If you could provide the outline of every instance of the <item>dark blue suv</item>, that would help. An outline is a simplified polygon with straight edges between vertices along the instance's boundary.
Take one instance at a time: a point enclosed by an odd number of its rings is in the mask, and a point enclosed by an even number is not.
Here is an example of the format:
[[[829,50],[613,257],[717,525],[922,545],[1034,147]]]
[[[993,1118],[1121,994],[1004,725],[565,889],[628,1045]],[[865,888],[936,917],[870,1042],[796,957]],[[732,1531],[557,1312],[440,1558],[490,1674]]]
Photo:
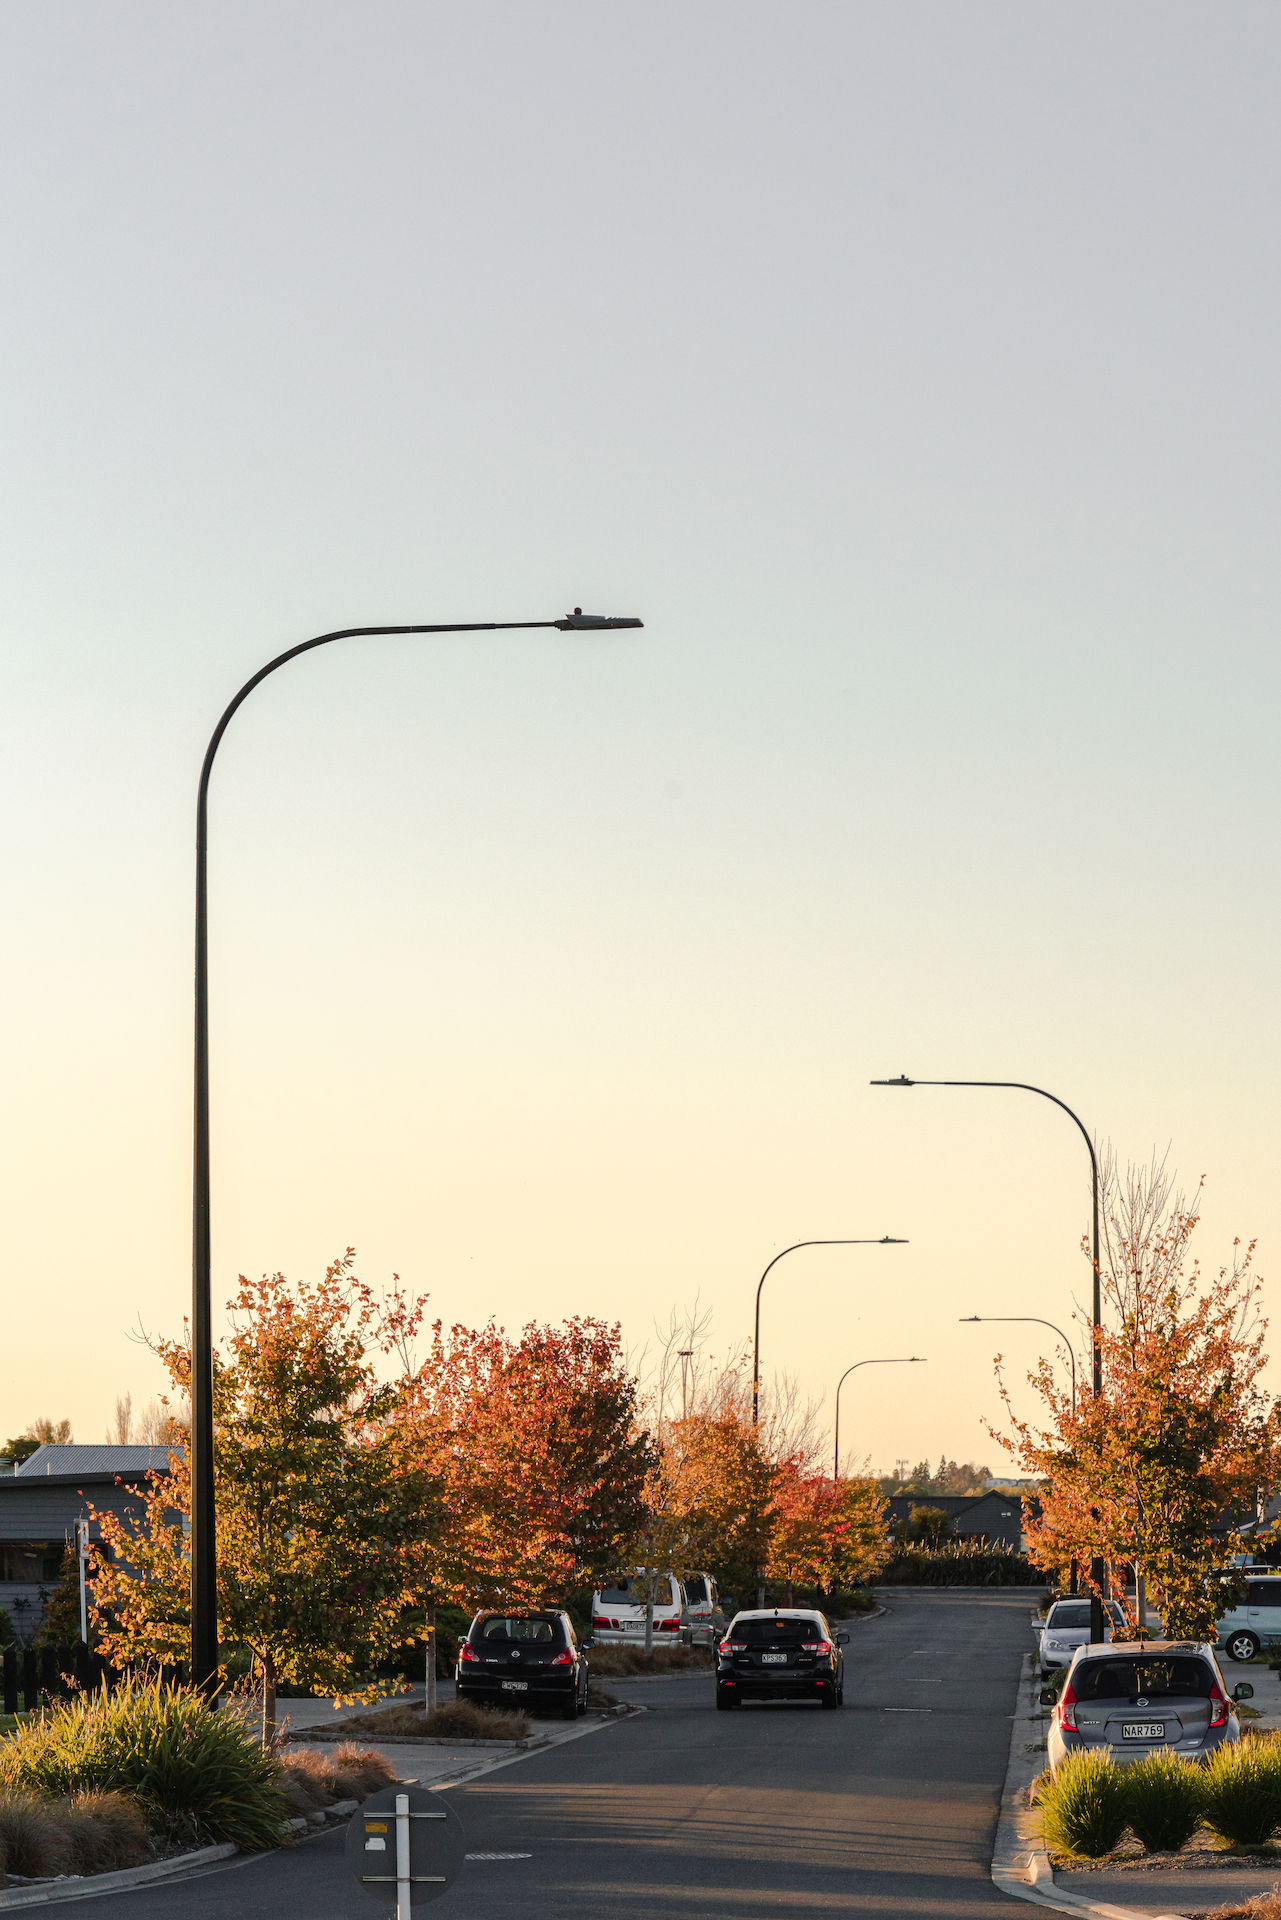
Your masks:
[[[718,1645],[716,1663],[716,1706],[722,1711],[738,1707],[745,1700],[818,1700],[824,1708],[835,1709],[843,1703],[844,1655],[841,1650],[848,1640],[847,1632],[833,1632],[823,1615],[808,1610],[778,1609],[737,1613]]]

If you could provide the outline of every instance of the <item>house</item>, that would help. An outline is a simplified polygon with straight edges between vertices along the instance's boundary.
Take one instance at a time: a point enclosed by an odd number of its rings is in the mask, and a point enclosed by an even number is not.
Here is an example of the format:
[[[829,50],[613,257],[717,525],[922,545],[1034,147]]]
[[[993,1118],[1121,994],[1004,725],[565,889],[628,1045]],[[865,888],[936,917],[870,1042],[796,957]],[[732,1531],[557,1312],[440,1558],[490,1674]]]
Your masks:
[[[950,1496],[918,1494],[903,1494],[890,1497],[887,1502],[887,1521],[892,1528],[907,1524],[914,1508],[926,1507],[943,1511],[950,1521],[952,1535],[956,1537],[984,1537],[994,1547],[1016,1552],[1025,1550],[1026,1545],[1023,1526],[1024,1500],[1017,1494],[994,1489],[977,1496]]]
[[[140,1523],[145,1509],[147,1472],[168,1473],[172,1448],[140,1445],[45,1445],[12,1473],[0,1476],[0,1602],[24,1645],[39,1627],[47,1594],[58,1581],[67,1547],[74,1547],[77,1521],[87,1516],[89,1506]],[[91,1520],[90,1539],[100,1538],[99,1524]]]

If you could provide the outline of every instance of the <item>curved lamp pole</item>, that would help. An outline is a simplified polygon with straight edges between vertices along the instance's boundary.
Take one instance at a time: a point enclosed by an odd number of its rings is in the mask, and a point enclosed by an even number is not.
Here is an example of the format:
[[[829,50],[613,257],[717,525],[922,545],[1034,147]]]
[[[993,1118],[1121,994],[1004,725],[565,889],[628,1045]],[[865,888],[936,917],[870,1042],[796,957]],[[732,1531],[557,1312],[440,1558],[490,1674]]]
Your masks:
[[[1102,1383],[1100,1332],[1101,1326],[1101,1290],[1099,1244],[1099,1177],[1097,1157],[1091,1136],[1077,1114],[1061,1099],[1044,1089],[1023,1083],[962,1080],[917,1081],[902,1074],[896,1078],[869,1082],[875,1086],[909,1087],[918,1085],[1023,1090],[1047,1099],[1064,1111],[1077,1126],[1086,1144],[1090,1159],[1092,1183],[1092,1261],[1093,1277],[1092,1300],[1092,1391],[1096,1398],[1101,1395]],[[1103,1605],[1095,1591],[1091,1598],[1091,1644],[1102,1643],[1104,1636]],[[1091,1566],[1091,1577],[1095,1587],[1101,1589],[1105,1571],[1104,1562],[1096,1557]]]
[[[844,1380],[852,1371],[869,1364],[916,1364],[925,1362],[925,1357],[919,1356],[896,1358],[877,1358],[855,1363],[841,1376],[836,1388],[835,1405],[834,1479],[839,1479],[839,1427],[840,1393]]]
[[[242,686],[221,716],[209,742],[199,777],[196,826],[196,899],[192,1348],[191,1381],[192,1439],[191,1591],[192,1595],[192,1682],[212,1697],[216,1690],[218,1665],[212,1377],[208,1000],[207,821],[208,785],[215,757],[230,720],[254,688],[287,662],[324,645],[347,638],[553,628],[568,632],[638,628],[640,619],[584,615],[577,609],[560,620],[372,626],[335,630],[296,645],[269,661]]]
[[[1072,1391],[1072,1411],[1075,1418],[1076,1404],[1076,1374],[1075,1357],[1071,1344],[1066,1335],[1055,1324],[1033,1316],[976,1316],[960,1317],[961,1324],[984,1323],[1006,1323],[1039,1324],[1055,1331],[1067,1350],[1071,1368]]]
[[[806,1247],[863,1244],[887,1245],[908,1244],[907,1240],[884,1236],[878,1240],[872,1239],[833,1239],[813,1240],[794,1244],[784,1249],[772,1259],[762,1274],[756,1290],[754,1344],[752,1411],[752,1422],[754,1430],[758,1425],[759,1387],[759,1341],[761,1293],[765,1280],[774,1266],[789,1253]]]

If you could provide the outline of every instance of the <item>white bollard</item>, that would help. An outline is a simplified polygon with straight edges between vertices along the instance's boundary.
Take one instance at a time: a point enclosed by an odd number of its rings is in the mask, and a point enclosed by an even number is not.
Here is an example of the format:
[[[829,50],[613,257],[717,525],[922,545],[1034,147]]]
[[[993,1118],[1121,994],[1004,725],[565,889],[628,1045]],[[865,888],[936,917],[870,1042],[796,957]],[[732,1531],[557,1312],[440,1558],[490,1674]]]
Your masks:
[[[409,1807],[409,1796],[403,1793],[396,1796],[396,1864],[397,1886],[397,1920],[411,1920],[411,1869]]]

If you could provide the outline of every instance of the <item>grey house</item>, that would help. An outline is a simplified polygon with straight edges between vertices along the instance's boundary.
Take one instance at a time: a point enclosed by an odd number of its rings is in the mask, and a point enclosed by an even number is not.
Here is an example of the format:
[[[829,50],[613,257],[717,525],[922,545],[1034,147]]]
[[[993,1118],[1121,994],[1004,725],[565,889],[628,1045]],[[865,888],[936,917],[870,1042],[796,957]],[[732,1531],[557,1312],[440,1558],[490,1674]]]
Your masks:
[[[77,1522],[88,1515],[89,1505],[139,1525],[145,1509],[146,1477],[149,1470],[168,1474],[171,1448],[106,1444],[98,1446],[43,1445],[12,1474],[0,1475],[0,1600],[21,1643],[28,1643],[42,1621],[45,1598],[59,1579],[67,1547],[74,1548]],[[90,1539],[100,1538],[98,1522],[91,1521]]]
[[[977,1496],[945,1496],[906,1494],[890,1497],[887,1502],[887,1520],[890,1526],[906,1525],[914,1508],[923,1507],[942,1510],[948,1517],[954,1537],[982,1536],[994,1546],[1016,1552],[1024,1546],[1023,1502],[1019,1495],[993,1490]]]

